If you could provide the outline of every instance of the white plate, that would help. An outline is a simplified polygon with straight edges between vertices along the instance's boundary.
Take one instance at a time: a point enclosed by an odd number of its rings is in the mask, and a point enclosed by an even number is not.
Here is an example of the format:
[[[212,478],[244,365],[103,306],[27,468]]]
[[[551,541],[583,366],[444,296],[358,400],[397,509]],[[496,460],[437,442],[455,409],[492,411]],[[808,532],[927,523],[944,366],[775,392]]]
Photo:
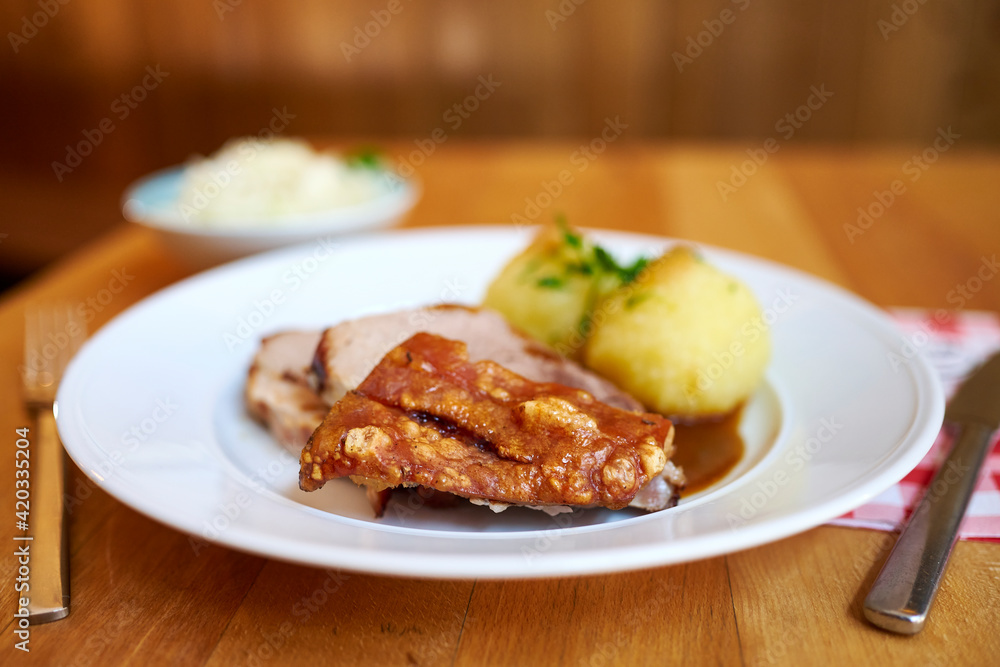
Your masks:
[[[383,176],[388,185],[386,192],[369,201],[308,214],[288,215],[264,224],[259,221],[219,226],[203,226],[185,220],[179,206],[185,167],[174,167],[153,173],[131,184],[122,197],[122,212],[126,219],[154,230],[179,257],[195,268],[205,268],[252,254],[305,242],[323,235],[340,235],[385,228],[399,223],[419,200],[420,188],[414,180],[402,178],[391,172],[383,171]]]
[[[89,476],[119,500],[172,527],[234,548],[300,563],[387,574],[435,577],[535,577],[607,572],[682,562],[727,553],[779,539],[821,524],[869,500],[913,469],[932,443],[943,418],[943,394],[928,364],[901,352],[903,340],[886,315],[851,294],[794,270],[731,252],[702,247],[710,261],[750,283],[771,321],[774,353],[765,382],[747,407],[740,425],[748,447],[746,458],[728,477],[670,510],[646,515],[592,509],[554,517],[517,507],[497,516],[481,506],[441,511],[395,503],[382,521],[373,520],[360,489],[342,479],[308,495],[297,488],[298,461],[281,451],[243,411],[239,393],[251,357],[261,336],[287,328],[316,328],[358,315],[438,302],[478,302],[491,276],[530,238],[528,229],[478,227],[400,232],[339,241],[331,248],[327,240],[252,257],[194,277],[145,299],[102,329],[74,359],[58,393],[58,426],[68,453]],[[673,243],[668,239],[602,232],[596,238],[624,258],[656,253]]]

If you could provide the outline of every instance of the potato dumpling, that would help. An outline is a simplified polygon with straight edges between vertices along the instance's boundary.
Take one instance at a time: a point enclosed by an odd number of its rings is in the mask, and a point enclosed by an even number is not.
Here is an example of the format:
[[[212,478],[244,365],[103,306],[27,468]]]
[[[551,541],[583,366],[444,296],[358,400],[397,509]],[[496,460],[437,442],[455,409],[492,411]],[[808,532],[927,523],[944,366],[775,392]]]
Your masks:
[[[583,345],[587,329],[587,317],[595,305],[609,292],[621,284],[620,269],[606,253],[564,225],[543,227],[530,246],[508,263],[488,288],[483,305],[500,312],[515,326],[567,356],[577,356]]]
[[[757,300],[747,286],[706,263],[688,247],[677,247],[651,263],[633,282],[621,288],[600,305],[593,315],[594,326],[582,355],[586,365],[614,382],[656,412],[677,417],[702,418],[729,413],[750,395],[762,378],[770,353],[769,335]]]

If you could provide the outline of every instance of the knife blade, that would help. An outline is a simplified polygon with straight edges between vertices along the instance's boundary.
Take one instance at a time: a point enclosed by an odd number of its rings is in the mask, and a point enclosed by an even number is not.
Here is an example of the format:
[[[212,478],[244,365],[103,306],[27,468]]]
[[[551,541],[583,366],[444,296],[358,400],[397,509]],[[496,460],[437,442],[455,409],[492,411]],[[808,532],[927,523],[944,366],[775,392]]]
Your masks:
[[[988,453],[992,434],[1000,425],[1000,352],[990,358],[969,375],[948,404],[944,420],[959,430],[952,449],[939,468],[901,534],[864,601],[864,614],[869,621],[880,628],[902,634],[917,634],[923,627],[958,534],[958,530],[978,479],[980,470]]]

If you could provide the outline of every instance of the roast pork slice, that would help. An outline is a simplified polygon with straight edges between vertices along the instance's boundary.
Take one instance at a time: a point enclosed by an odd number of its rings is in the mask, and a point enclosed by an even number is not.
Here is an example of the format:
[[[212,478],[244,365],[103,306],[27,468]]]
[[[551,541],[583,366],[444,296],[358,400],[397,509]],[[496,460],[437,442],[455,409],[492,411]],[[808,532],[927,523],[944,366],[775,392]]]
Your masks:
[[[314,430],[322,421],[330,407],[315,392],[310,382],[310,364],[321,336],[320,332],[294,332],[279,333],[263,339],[249,371],[245,392],[245,401],[250,414],[267,426],[281,445],[298,455]]]
[[[638,401],[611,383],[515,329],[498,313],[492,310],[447,304],[369,316],[343,322],[324,331],[316,351],[312,367],[321,397],[331,405],[360,384],[386,354],[418,332],[424,332],[467,343],[470,361],[490,360],[531,381],[556,383],[584,390],[603,403],[629,411],[640,411],[644,408]]]

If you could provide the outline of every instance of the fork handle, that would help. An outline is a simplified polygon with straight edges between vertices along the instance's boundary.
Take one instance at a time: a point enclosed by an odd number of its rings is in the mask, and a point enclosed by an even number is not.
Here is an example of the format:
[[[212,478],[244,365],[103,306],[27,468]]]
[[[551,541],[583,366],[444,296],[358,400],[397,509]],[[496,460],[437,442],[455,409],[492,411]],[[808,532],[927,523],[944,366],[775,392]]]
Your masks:
[[[947,457],[942,463],[883,566],[864,602],[864,614],[871,623],[886,630],[902,634],[915,634],[922,629],[958,534],[958,530],[979,476],[979,472],[988,451],[992,429],[982,424],[970,422],[964,424],[958,439]]]
[[[32,539],[30,549],[29,599],[28,610],[30,623],[37,624],[58,620],[68,615],[70,600],[69,583],[68,534],[63,500],[64,488],[64,452],[58,436],[53,409],[37,409],[36,414],[36,429],[33,448],[36,461],[33,466],[30,523]]]

